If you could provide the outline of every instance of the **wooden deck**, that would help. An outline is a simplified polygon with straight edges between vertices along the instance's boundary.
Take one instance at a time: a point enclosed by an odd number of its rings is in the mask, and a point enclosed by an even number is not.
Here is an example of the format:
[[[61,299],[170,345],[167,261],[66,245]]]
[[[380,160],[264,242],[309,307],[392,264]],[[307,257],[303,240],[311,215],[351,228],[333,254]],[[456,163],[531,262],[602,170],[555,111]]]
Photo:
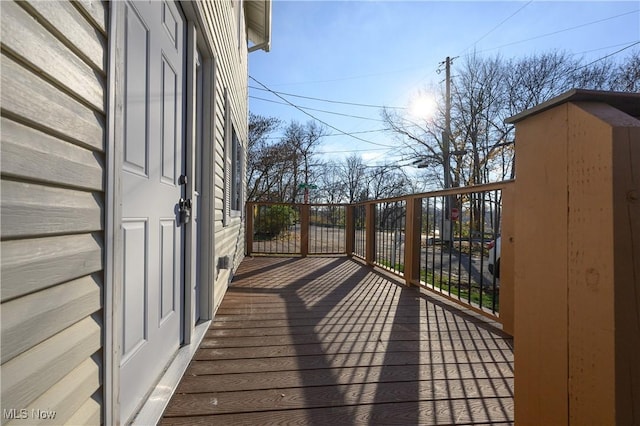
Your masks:
[[[338,425],[361,424],[513,424],[513,341],[498,329],[494,323],[425,291],[407,287],[397,280],[347,257],[272,258],[257,257],[244,259],[210,328],[165,412],[161,424],[197,424],[235,425],[283,424]]]

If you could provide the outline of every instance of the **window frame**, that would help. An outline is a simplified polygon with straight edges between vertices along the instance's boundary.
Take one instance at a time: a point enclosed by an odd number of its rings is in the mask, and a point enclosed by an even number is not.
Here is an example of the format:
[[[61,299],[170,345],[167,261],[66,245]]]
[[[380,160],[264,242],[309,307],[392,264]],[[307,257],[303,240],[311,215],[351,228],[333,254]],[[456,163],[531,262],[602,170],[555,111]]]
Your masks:
[[[244,195],[244,181],[243,177],[244,169],[244,154],[243,145],[238,136],[232,121],[231,108],[228,89],[225,89],[225,133],[224,156],[224,165],[223,222],[223,226],[229,226],[231,218],[245,218],[243,213],[245,204]]]

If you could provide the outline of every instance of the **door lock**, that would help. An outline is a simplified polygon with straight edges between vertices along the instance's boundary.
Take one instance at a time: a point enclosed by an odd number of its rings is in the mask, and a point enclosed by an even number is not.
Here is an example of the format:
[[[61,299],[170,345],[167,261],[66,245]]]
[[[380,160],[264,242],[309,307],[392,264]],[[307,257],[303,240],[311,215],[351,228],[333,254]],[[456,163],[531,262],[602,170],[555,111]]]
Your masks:
[[[178,222],[179,226],[186,224],[190,221],[192,204],[191,199],[180,198],[178,205]]]

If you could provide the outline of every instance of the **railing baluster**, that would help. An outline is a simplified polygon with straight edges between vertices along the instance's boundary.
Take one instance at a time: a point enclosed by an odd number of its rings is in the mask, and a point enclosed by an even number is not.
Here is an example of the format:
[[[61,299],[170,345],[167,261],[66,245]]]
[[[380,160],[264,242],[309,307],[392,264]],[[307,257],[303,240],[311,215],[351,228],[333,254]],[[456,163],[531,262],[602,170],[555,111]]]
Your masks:
[[[463,234],[464,212],[464,202],[461,196],[460,198],[460,202],[456,204],[459,206],[458,214],[458,218],[455,224],[458,229],[457,242],[458,242],[457,249],[457,276],[456,285],[457,293],[459,296],[461,289],[462,265],[463,248],[462,246]],[[471,255],[471,249],[469,249],[469,255]]]
[[[447,267],[447,279],[449,291],[449,294],[451,294],[452,277],[452,262],[453,252],[455,248],[454,234],[453,229],[453,222],[451,216],[451,211],[452,205],[450,200],[454,197],[450,196],[446,199],[450,201],[446,205],[446,217],[447,235],[450,240],[447,245],[448,258]]]
[[[435,276],[436,278],[435,263],[436,259],[435,252],[436,243],[435,234],[437,222],[437,198],[433,197],[434,206],[433,215],[433,237],[432,252],[431,273],[432,287],[435,287]],[[441,238],[440,231],[439,232],[438,237]]]
[[[469,237],[468,241],[469,247],[468,262],[467,271],[468,269],[467,280],[467,287],[470,297],[472,285],[472,273],[471,273],[473,265],[472,266],[473,250],[473,237],[475,230],[476,214],[475,207],[476,205],[475,194],[471,193],[470,196],[470,216]]]
[[[485,196],[486,192],[482,191],[481,194],[481,228],[480,235],[481,233],[480,252],[480,265],[479,300],[479,305],[483,307],[484,278],[484,257],[485,235],[486,209],[486,201]]]
[[[375,250],[376,246],[375,242],[376,238],[376,233],[375,204],[369,203],[365,205],[366,212],[365,223],[365,236],[366,240],[365,255],[366,262],[371,265],[374,263],[376,256]]]

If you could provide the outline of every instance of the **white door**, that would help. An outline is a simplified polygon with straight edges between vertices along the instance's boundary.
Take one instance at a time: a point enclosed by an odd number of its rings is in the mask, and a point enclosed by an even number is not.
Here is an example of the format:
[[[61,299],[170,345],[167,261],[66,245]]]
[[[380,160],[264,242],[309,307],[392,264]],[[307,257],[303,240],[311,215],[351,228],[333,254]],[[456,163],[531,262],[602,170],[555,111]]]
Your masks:
[[[121,320],[120,419],[123,423],[129,420],[144,400],[177,350],[182,340],[184,263],[183,249],[184,227],[179,224],[179,201],[184,195],[184,187],[180,183],[180,176],[184,173],[184,137],[183,126],[184,104],[184,19],[177,5],[172,2],[147,2],[126,2],[124,9],[124,116],[122,192],[123,284],[121,302]]]

